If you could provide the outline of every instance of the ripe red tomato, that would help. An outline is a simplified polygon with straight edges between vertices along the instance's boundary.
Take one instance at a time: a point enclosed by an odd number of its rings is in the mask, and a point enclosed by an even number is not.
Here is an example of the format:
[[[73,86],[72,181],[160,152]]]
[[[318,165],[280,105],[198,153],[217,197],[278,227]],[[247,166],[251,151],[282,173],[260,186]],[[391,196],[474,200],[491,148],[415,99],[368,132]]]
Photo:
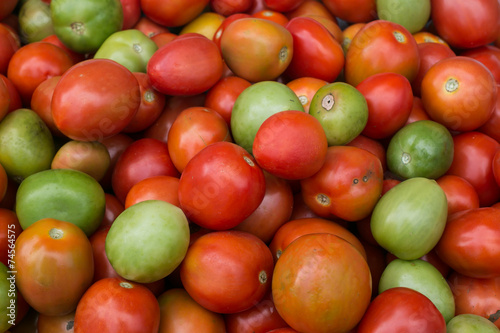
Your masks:
[[[17,89],[11,81],[11,80],[6,77],[5,75],[1,74],[0,73],[0,78],[6,86],[10,99],[9,107],[7,112],[11,112],[20,108],[22,108],[22,101]]]
[[[235,14],[239,13],[243,13],[250,9],[253,1],[249,0],[210,0],[209,4],[213,12],[220,14],[226,17]]]
[[[493,159],[492,163],[493,171],[494,176],[497,183],[500,187],[500,150],[498,150],[494,156]]]
[[[290,19],[290,20],[295,17],[301,16],[310,15],[320,16],[331,20],[336,22],[336,18],[334,16],[323,3],[324,2],[320,2],[313,0],[305,0],[295,9],[284,14]]]
[[[475,208],[479,208],[479,197],[475,189],[468,181],[461,177],[454,175],[444,175],[436,180],[438,184],[444,191],[447,197],[448,209],[448,216],[451,216],[452,214],[457,212]]]
[[[330,10],[333,15],[341,19],[351,23],[355,23],[372,21],[376,16],[376,0],[353,0],[349,1],[337,0],[324,0],[323,2],[326,7]]]
[[[386,171],[387,169],[386,155],[386,151],[384,145],[379,141],[370,138],[361,134],[345,145],[348,146],[352,146],[364,149],[370,152],[379,158],[382,165],[383,170]]]
[[[8,113],[10,104],[10,97],[9,92],[6,85],[3,81],[4,80],[0,80],[0,121],[4,118],[7,113]]]
[[[120,277],[111,265],[106,255],[105,250],[105,240],[109,230],[109,226],[105,228],[102,228],[95,232],[89,239],[92,247],[93,253],[94,268],[93,283],[99,280],[106,278],[116,277]]]
[[[491,117],[487,120],[485,124],[477,129],[478,131],[483,133],[487,135],[500,142],[500,97],[499,99],[500,93],[500,83],[497,87],[497,100],[492,113]]]
[[[142,285],[119,278],[104,278],[92,284],[81,298],[76,309],[74,324],[74,333],[93,333],[97,332],[108,333],[120,332],[141,333],[157,333],[159,328],[160,316],[160,310],[158,302],[155,296],[149,289]]]
[[[311,77],[301,77],[294,80],[289,81],[286,85],[295,92],[301,103],[306,113],[309,113],[310,104],[315,94],[321,87],[322,87],[329,83],[327,81]]]
[[[139,202],[147,200],[162,200],[170,203],[176,206],[180,207],[178,196],[179,178],[170,176],[161,175],[159,176],[155,176],[144,179],[135,184],[129,191],[126,197],[124,208],[127,208]]]
[[[60,137],[64,137],[64,136],[55,124],[52,114],[51,102],[55,87],[60,80],[61,76],[55,76],[45,80],[38,85],[33,92],[31,100],[31,109],[36,112],[48,127],[53,135]]]
[[[11,29],[4,24],[0,22],[0,48],[2,51],[0,54],[0,74],[6,75],[7,73],[8,66],[11,59],[14,54],[20,47],[20,41],[19,36],[14,33]]]
[[[134,26],[141,17],[141,11],[140,0],[120,0],[122,6],[123,12],[123,19],[122,30],[130,29],[134,27]]]
[[[216,44],[211,40],[197,33],[189,33],[178,37],[156,51],[150,59],[147,66],[147,73],[154,88],[167,95],[196,95],[204,92],[211,88],[222,76],[223,72],[223,62],[222,57]]]
[[[267,20],[272,21],[279,24],[280,25],[285,27],[289,21],[289,19],[282,13],[281,12],[269,9],[266,9],[262,10],[252,14],[251,16],[255,18],[258,18]]]
[[[115,135],[101,140],[99,141],[105,145],[107,149],[110,156],[110,164],[103,179],[101,179],[100,183],[102,187],[106,190],[112,189],[111,181],[113,172],[118,159],[123,152],[134,140],[129,136],[123,133],[119,133]]]
[[[366,217],[371,213],[381,194],[383,178],[383,170],[380,160],[373,154],[361,148],[348,146],[330,146],[327,152],[326,161],[318,172],[311,177],[301,180],[300,184],[305,203],[318,215],[325,218],[336,217],[349,221],[357,221]]]
[[[412,123],[419,120],[430,120],[430,119],[424,108],[423,104],[420,98],[416,96],[414,96],[412,109],[405,125]]]
[[[436,247],[436,251],[439,257],[454,270],[469,277],[484,278],[492,278],[500,275],[500,261],[496,260],[500,254],[500,245],[497,238],[500,237],[500,210],[489,207],[471,209],[457,213],[449,217],[445,229],[441,238]]]
[[[209,0],[176,0],[167,2],[160,0],[141,0],[140,6],[145,16],[162,26],[169,27],[177,27],[185,25],[201,14],[205,7],[209,4]]]
[[[55,34],[52,34],[42,39],[41,41],[50,43],[55,45],[61,48],[66,51],[75,64],[81,61],[85,60],[85,54],[82,54],[72,50],[65,45]]]
[[[377,296],[370,304],[357,329],[357,333],[407,332],[418,333],[430,333],[428,332],[442,333],[446,333],[446,323],[442,315],[430,299],[419,292],[405,287],[397,287],[388,289]]]
[[[492,45],[486,45],[475,48],[467,50],[459,55],[472,58],[480,62],[484,65],[490,70],[494,77],[497,84],[500,84],[500,48]]]
[[[99,226],[98,230],[106,228],[110,226],[114,221],[118,215],[122,213],[124,209],[124,205],[117,199],[115,195],[109,193],[105,193],[105,199],[106,203],[105,207],[105,211],[103,219]]]
[[[375,139],[387,138],[395,133],[405,125],[412,109],[413,105],[413,95],[411,85],[407,78],[400,74],[388,72],[371,75],[361,82],[356,87],[363,95],[367,101],[369,114],[367,123],[362,132],[363,135]]]
[[[169,33],[169,32],[168,28],[164,26],[152,21],[152,20],[145,16],[142,16],[136,23],[133,28],[138,30],[142,32],[147,36],[151,38],[159,34],[164,33]],[[176,37],[179,35],[175,35]]]
[[[244,232],[234,231],[216,231],[203,235],[191,244],[180,267],[180,275],[183,286],[192,298],[202,306],[209,310],[220,313],[236,313],[249,309],[261,300],[270,289],[274,264],[271,252],[264,242],[254,235]]]

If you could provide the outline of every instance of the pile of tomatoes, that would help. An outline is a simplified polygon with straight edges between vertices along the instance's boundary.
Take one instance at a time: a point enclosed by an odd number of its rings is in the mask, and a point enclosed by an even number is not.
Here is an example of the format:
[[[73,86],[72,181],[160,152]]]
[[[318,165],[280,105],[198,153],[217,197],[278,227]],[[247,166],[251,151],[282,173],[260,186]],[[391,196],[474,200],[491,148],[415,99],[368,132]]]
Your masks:
[[[305,333],[342,332],[500,332],[500,1],[489,0],[1,0],[0,13],[0,332],[158,333],[163,332],[300,332]]]

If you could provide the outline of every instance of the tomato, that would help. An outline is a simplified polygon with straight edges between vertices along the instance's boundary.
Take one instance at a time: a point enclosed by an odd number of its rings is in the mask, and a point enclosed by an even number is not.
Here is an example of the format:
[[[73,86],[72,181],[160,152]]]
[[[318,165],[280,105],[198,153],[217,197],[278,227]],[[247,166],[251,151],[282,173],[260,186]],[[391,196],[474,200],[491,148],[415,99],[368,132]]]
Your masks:
[[[72,0],[53,0],[50,4],[50,9],[53,28],[56,35],[63,43],[71,49],[79,53],[94,53],[108,37],[122,28],[124,14],[120,0],[96,0],[81,2],[76,2]]]
[[[105,240],[107,235],[109,231],[109,225],[108,227],[102,228],[95,232],[89,239],[93,252],[94,272],[93,279],[93,283],[97,281],[105,278],[116,277],[120,277],[111,265],[106,255],[105,248]]]
[[[158,300],[160,307],[160,327],[158,333],[178,332],[181,333],[195,332],[204,333],[224,333],[226,332],[224,319],[222,315],[208,310],[204,308],[193,300],[191,296],[182,288],[173,288],[166,291],[159,296]]]
[[[484,65],[490,70],[494,77],[497,84],[500,84],[500,48],[496,47],[492,45],[486,45],[475,48],[467,50],[459,55],[472,58],[480,62]]]
[[[496,240],[500,232],[500,210],[489,207],[483,207],[468,210],[463,212],[457,213],[449,217],[445,230],[439,242],[436,246],[436,251],[440,258],[453,269],[460,273],[471,277],[482,278],[492,278],[500,275],[500,267],[495,259],[500,253],[500,246]]]
[[[478,131],[483,133],[500,142],[500,130],[499,132],[500,126],[500,98],[498,97],[500,93],[500,85],[497,85],[497,99],[496,103],[494,107],[493,113],[489,119],[487,120],[485,124],[477,129]]]
[[[453,137],[454,143],[454,156],[452,164],[447,174],[459,176],[468,181],[475,189],[479,197],[480,206],[489,206],[500,200],[500,187],[495,181],[492,166],[492,160],[500,145],[497,141],[483,133],[473,131],[460,134]]]
[[[133,28],[136,23],[137,23],[141,16],[141,11],[140,0],[120,0],[122,6],[123,14],[123,22],[121,30],[125,30]]]
[[[10,95],[6,85],[3,81],[1,82],[0,83],[0,121],[3,119],[9,110],[10,102]]]
[[[447,282],[439,270],[430,263],[420,259],[406,261],[408,260],[395,259],[388,264],[381,275],[379,285],[379,294],[391,288],[400,287],[406,287],[419,292],[428,297],[438,309],[443,316],[446,323],[455,316],[455,304],[453,294]]]
[[[74,324],[74,333],[98,332],[107,333],[115,332],[146,333],[157,333],[159,328],[160,316],[160,310],[158,302],[152,292],[144,286],[118,278],[105,278],[94,283],[85,293],[80,300],[76,309]]]
[[[19,183],[18,183],[10,178],[8,178],[7,181],[7,188],[5,192],[5,194],[3,198],[0,202],[0,208],[4,208],[14,210],[15,202],[16,198],[17,188],[19,187]]]
[[[451,48],[446,45],[438,43],[431,42],[418,43],[419,59],[419,69],[415,78],[411,83],[413,92],[415,96],[421,96],[421,91],[422,81],[425,75],[430,68],[440,60],[456,56],[455,52]]]
[[[70,49],[64,44],[62,42],[55,34],[52,34],[42,39],[41,41],[50,43],[55,45],[61,48],[66,51],[75,64],[81,61],[85,60],[85,54],[78,53]]]
[[[212,39],[216,44],[220,51],[221,43],[221,38],[225,30],[230,23],[241,18],[248,18],[253,17],[249,14],[245,13],[236,13],[226,17],[219,26],[215,32],[212,38]]]
[[[329,83],[327,81],[311,77],[302,77],[290,81],[286,84],[289,88],[293,90],[299,99],[306,113],[309,113],[309,109],[311,101],[318,90]]]
[[[456,1],[442,0],[432,1],[431,8],[431,18],[437,32],[447,43],[456,48],[471,48],[488,44],[494,42],[498,35],[500,28],[500,5],[497,0],[462,0]]]
[[[241,147],[233,143],[223,141],[214,143],[203,149],[190,160],[180,177],[179,188],[179,199],[182,209],[190,220],[203,227],[214,230],[221,230],[233,228],[254,212],[263,200],[265,193],[265,178],[262,170],[258,165],[253,157]]]
[[[346,146],[352,146],[364,149],[370,152],[379,158],[380,162],[381,162],[383,171],[387,171],[386,154],[386,150],[383,144],[376,140],[367,137],[360,134],[348,143],[347,142]]]
[[[364,135],[374,139],[388,138],[404,126],[410,114],[413,104],[413,95],[411,85],[407,78],[400,74],[388,72],[370,75],[355,87],[365,98],[368,105],[368,120],[366,125],[361,133]]]
[[[35,111],[38,115],[48,127],[53,136],[64,137],[64,136],[55,124],[52,114],[51,103],[55,87],[60,80],[61,76],[55,76],[45,80],[38,85],[33,92],[30,105],[32,110]]]
[[[343,35],[342,41],[342,45],[344,53],[345,55],[354,37],[366,24],[367,23],[356,23],[348,26],[342,31],[342,37]]]
[[[106,190],[110,190],[112,188],[111,184],[112,174],[118,159],[123,152],[134,140],[129,136],[123,133],[119,133],[110,137],[98,141],[105,145],[108,151],[110,158],[110,164],[103,179],[100,182],[101,186]]]
[[[37,327],[37,333],[74,333],[74,320],[75,312],[70,313],[65,315],[59,316],[49,316],[42,314],[38,314]]]
[[[176,118],[171,127],[168,136],[167,143],[170,156],[177,170],[182,173],[189,161],[200,151],[207,146],[213,143],[222,141],[233,142],[229,131],[229,127],[223,118],[213,109],[202,107],[192,107],[183,110]]]
[[[498,328],[489,320],[480,316],[472,314],[462,314],[454,317],[447,325],[447,332],[451,333],[455,332],[459,332],[465,330],[472,332],[475,330],[486,333],[493,333],[498,332]]]
[[[465,314],[473,314],[481,316],[488,319],[496,325],[500,329],[500,319],[498,316],[498,311],[500,308],[500,277],[490,278],[485,279],[469,277],[453,271],[447,279],[455,298],[456,308],[456,315]]]
[[[243,13],[250,9],[252,5],[253,1],[249,0],[210,0],[210,7],[212,11],[224,16],[227,17],[234,14]]]
[[[500,150],[498,150],[495,154],[493,158],[492,165],[493,169],[493,173],[496,181],[499,186],[500,186]]]
[[[3,2],[2,3],[0,7],[0,20],[2,20],[6,18],[7,16],[13,12],[18,2],[18,0],[7,0]]]
[[[180,207],[178,196],[179,178],[176,177],[160,175],[147,178],[140,181],[133,186],[132,187],[127,194],[124,207],[127,208],[137,203],[148,200],[162,200],[170,203],[176,206]]]
[[[257,18],[268,20],[277,23],[282,26],[286,27],[286,26],[289,21],[289,20],[285,14],[281,13],[281,12],[269,9],[266,9],[256,12],[251,15],[252,17]]]
[[[269,291],[262,300],[249,309],[244,311],[232,314],[227,314],[224,316],[225,320],[227,333],[242,333],[246,332],[259,333],[265,333],[274,329],[288,327],[288,325],[281,317],[278,313],[274,304],[271,291]]]
[[[225,20],[225,16],[214,12],[203,12],[198,16],[183,27],[179,33],[179,35],[183,35],[189,33],[197,33],[204,36],[210,40],[212,40],[221,23]]]
[[[142,16],[137,22],[134,26],[133,28],[141,31],[147,36],[151,38],[159,34],[164,33],[170,33],[168,28],[164,26],[154,22],[147,17],[146,16]],[[179,35],[175,34],[176,38]]]
[[[405,332],[420,333],[436,332],[437,333],[446,333],[446,323],[442,315],[430,299],[419,292],[409,288],[403,287],[395,287],[387,290],[377,296],[370,304],[357,329],[357,333]]]
[[[0,22],[0,44],[2,51],[0,58],[0,74],[7,74],[8,65],[12,57],[21,46],[20,40],[18,35],[14,33],[11,29],[4,24]]]
[[[7,192],[8,184],[8,177],[6,172],[5,171],[4,167],[0,164],[0,202],[2,201],[5,196]]]
[[[160,0],[141,0],[141,8],[144,15],[153,21],[161,25],[168,27],[177,27],[182,26],[188,23],[198,16],[205,8],[209,4],[209,0],[177,0],[166,3]]]
[[[329,233],[337,236],[347,241],[359,251],[362,256],[366,258],[366,253],[364,248],[357,237],[337,222],[320,218],[303,218],[299,219],[291,220],[281,226],[276,232],[269,246],[276,263],[288,246],[290,244],[295,240],[300,237],[307,234],[322,233]]]
[[[405,125],[415,122],[419,120],[430,120],[429,116],[427,114],[423,106],[423,104],[420,98],[416,96],[414,96],[412,109]]]
[[[399,24],[406,28],[409,32],[413,34],[423,29],[429,20],[431,12],[431,1],[429,0],[398,1],[388,0],[376,0],[376,7],[378,18]],[[411,12],[411,16],[407,14]]]
[[[285,13],[288,18],[291,19],[295,17],[302,16],[310,15],[321,16],[325,18],[329,19],[333,21],[337,21],[333,14],[329,11],[323,3],[312,0],[305,0],[300,3],[294,10],[288,11]]]
[[[355,327],[362,317],[370,301],[372,290],[371,277],[369,267],[361,253],[352,245],[336,235],[325,233],[316,233],[302,236],[298,238],[287,247],[276,263],[272,281],[272,292],[276,308],[283,319],[295,330],[303,332],[345,332]]]
[[[124,211],[124,206],[114,195],[109,193],[105,193],[105,211],[104,216],[99,226],[98,230],[106,228],[110,226],[114,221],[119,214]]]
[[[15,212],[9,209],[4,208],[0,208],[0,262],[10,268],[14,268],[15,266],[10,267],[15,249],[14,245],[17,238],[21,234],[22,230]]]
[[[155,139],[148,138],[144,138],[135,141],[126,148],[120,156],[113,171],[112,178],[112,186],[114,193],[119,200],[124,204],[126,196],[132,186],[138,182],[149,177],[163,175],[167,176],[178,177],[179,173],[172,162],[169,153],[167,144]]]
[[[432,119],[455,131],[472,131],[484,124],[491,117],[496,101],[497,89],[495,80],[490,71],[478,61],[467,57],[458,56],[443,59],[430,68],[422,79],[421,97],[426,111]]]
[[[274,263],[271,252],[264,242],[254,235],[245,232],[231,230],[233,231],[215,231],[202,236],[192,243],[180,267],[180,275],[183,286],[192,298],[199,304],[210,311],[227,314],[240,312],[249,309],[261,300],[270,289]]]
[[[61,132],[73,140],[88,141],[101,140],[121,132],[130,122],[136,113],[141,103],[140,86],[134,75],[125,67],[112,60],[106,59],[90,59],[79,63],[73,66],[62,76],[53,93],[51,105],[53,118],[56,125]],[[79,102],[75,103],[75,91],[78,91]]]
[[[479,208],[479,197],[473,186],[466,180],[460,176],[452,175],[444,175],[435,180],[444,191],[447,197],[448,209],[448,216],[451,216],[452,214],[457,212],[475,208]]]
[[[417,44],[424,43],[438,43],[449,47],[449,45],[439,36],[434,33],[434,29],[433,32],[427,31],[424,30],[413,34],[414,37],[417,43]]]
[[[91,285],[93,274],[93,265],[92,248],[86,235],[81,229],[71,223],[51,218],[43,218],[23,230],[18,237],[16,243],[16,284],[28,303],[37,311],[46,315],[65,315],[75,310],[78,302],[85,291]]]
[[[254,212],[232,229],[248,232],[258,237],[266,243],[269,243],[278,229],[289,220],[292,213],[294,201],[291,187],[287,181],[278,177],[274,176],[267,172],[264,172],[266,189],[264,197],[260,204]]]
[[[347,83],[357,86],[362,81],[366,78],[372,75],[385,72],[391,72],[403,75],[411,82],[416,77],[419,66],[419,56],[417,44],[412,35],[402,26],[388,21],[380,20],[375,20],[366,24],[353,38],[346,54],[345,67],[345,78]],[[387,57],[386,54],[391,54],[391,57]]]
[[[356,0],[347,2],[340,0],[324,0],[323,3],[331,12],[332,14],[341,19],[351,23],[355,23],[372,21],[376,16],[376,0]]]
[[[366,217],[370,214],[380,197],[382,188],[383,172],[380,160],[373,154],[363,149],[349,146],[330,146],[327,152],[326,161],[318,172],[311,177],[301,180],[300,185],[305,203],[317,214],[326,218],[334,216],[349,221],[357,221]]]
[[[215,43],[211,40],[199,34],[187,34],[176,38],[154,53],[147,65],[147,72],[153,87],[162,93],[169,95],[196,95],[204,92],[211,88],[221,77],[223,72],[223,62],[222,57]]]
[[[257,18],[241,18],[231,23],[224,31],[221,37],[221,51],[224,60],[234,74],[251,82],[256,82],[269,80],[273,80],[280,76],[289,65],[292,60],[293,54],[293,38],[291,33],[283,26],[270,20]]]
[[[18,20],[19,35],[23,44],[33,43],[41,40],[45,37],[54,33],[49,4],[41,0],[29,0],[23,2],[19,9]]]
[[[178,35],[170,32],[161,32],[163,33],[154,34],[156,35],[150,37],[155,43],[157,46],[159,48],[165,45],[171,41],[175,38],[179,36]]]
[[[1,74],[0,75],[0,79],[2,80],[6,87],[9,95],[10,102],[8,108],[8,112],[11,112],[16,110],[20,108],[22,108],[22,101],[17,89],[11,81],[11,80],[6,77],[5,75]]]
[[[438,242],[446,225],[447,213],[447,206],[446,195],[439,185],[433,180],[420,177],[415,177],[401,182],[384,194],[377,203],[371,216],[370,225],[373,236],[379,245],[400,259],[409,260],[417,259],[429,252]]]

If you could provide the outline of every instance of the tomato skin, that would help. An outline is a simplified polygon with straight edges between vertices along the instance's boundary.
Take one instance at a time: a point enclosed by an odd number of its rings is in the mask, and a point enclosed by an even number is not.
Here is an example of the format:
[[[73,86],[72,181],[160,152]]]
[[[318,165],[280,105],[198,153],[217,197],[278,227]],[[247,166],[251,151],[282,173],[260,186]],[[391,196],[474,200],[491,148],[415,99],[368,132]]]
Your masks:
[[[461,177],[454,175],[444,175],[436,180],[439,186],[444,190],[447,197],[448,209],[448,216],[451,216],[452,214],[457,212],[475,208],[479,208],[479,197],[475,189],[468,181]]]
[[[249,0],[210,0],[209,4],[213,12],[217,13],[226,17],[234,14],[243,13],[250,9],[253,1]]]
[[[140,6],[145,16],[160,25],[167,27],[178,27],[186,24],[198,16],[209,3],[209,0],[178,0],[166,2],[159,0],[141,0]]]
[[[324,0],[323,3],[330,11],[332,14],[341,19],[352,23],[356,23],[372,21],[376,16],[376,0],[356,0],[352,1],[334,0]]]
[[[103,143],[106,147],[110,156],[110,164],[103,179],[100,182],[101,186],[106,190],[112,189],[111,181],[112,177],[112,174],[119,157],[128,146],[134,141],[131,137],[123,133],[119,133],[115,135],[101,140],[99,142]]]
[[[122,30],[131,29],[137,22],[141,18],[141,13],[140,0],[120,0],[122,6],[123,14],[123,19]]]
[[[245,232],[232,230],[230,231],[215,231],[202,236],[192,243],[180,267],[180,275],[183,286],[193,299],[208,310],[224,314],[241,312],[250,308],[262,299],[270,289],[274,263],[271,252],[264,242],[255,236]]]
[[[475,189],[479,197],[480,207],[489,206],[497,202],[500,198],[500,186],[495,182],[492,167],[492,160],[494,155],[500,146],[500,143],[487,135],[476,131],[472,131],[459,134],[453,137],[454,145],[454,156],[452,164],[447,174],[459,176],[467,180]]]
[[[60,80],[61,76],[55,76],[45,80],[38,85],[33,92],[31,101],[30,105],[32,110],[36,112],[44,122],[50,130],[53,135],[59,137],[64,137],[64,136],[55,124],[52,116],[51,103],[52,98],[55,87]]]
[[[94,274],[93,278],[92,283],[105,278],[117,277],[118,278],[120,277],[116,271],[112,267],[106,255],[105,250],[105,240],[109,230],[110,225],[109,227],[102,228],[97,231],[89,238],[92,248],[93,252],[94,266]]]
[[[357,329],[357,333],[405,332],[420,333],[430,333],[428,332],[442,333],[446,333],[446,323],[443,317],[437,308],[427,297],[415,290],[404,287],[396,287],[387,290],[377,296],[370,304]]]
[[[6,24],[0,22],[0,45],[2,52],[0,55],[0,74],[6,75],[10,60],[14,54],[21,46],[19,36],[14,33]]]
[[[78,227],[71,223],[50,218],[43,218],[21,232],[16,242],[16,266],[17,272],[16,284],[26,300],[36,311],[48,315],[65,315],[75,310],[78,303],[84,292],[91,284],[94,271],[93,264],[92,247],[85,233]]]
[[[500,83],[497,87],[497,100],[491,117],[487,120],[485,124],[477,129],[477,131],[481,132],[489,136],[499,142],[500,142],[500,98],[498,97],[500,93]]]
[[[70,333],[74,332],[74,320],[75,312],[70,312],[72,313],[66,315],[60,316],[48,316],[41,314],[38,315],[37,324],[37,333]]]
[[[476,47],[494,42],[498,35],[500,28],[500,4],[495,0],[461,0],[457,1],[443,0],[432,1],[431,8],[431,18],[439,36],[443,38],[447,43],[456,48],[471,48]]]
[[[500,210],[489,207],[484,207],[467,210],[453,215],[449,217],[443,234],[440,240],[436,246],[436,251],[439,257],[454,270],[460,273],[471,277],[482,278],[492,278],[500,275],[500,265],[496,259],[500,254],[500,246],[497,241],[500,236]]]
[[[493,158],[492,164],[493,172],[495,179],[498,185],[500,186],[500,150],[498,150],[495,154]]]
[[[85,293],[80,300],[76,309],[74,325],[74,333],[98,332],[107,333],[117,332],[144,333],[158,333],[160,318],[160,310],[158,302],[152,292],[144,286],[118,278],[105,278],[94,283]]]
[[[295,92],[301,103],[306,113],[309,113],[310,104],[316,92],[322,87],[328,84],[328,82],[324,80],[319,79],[310,77],[302,77],[297,79],[289,81],[286,85]]]
[[[352,146],[364,149],[370,152],[378,157],[382,165],[383,170],[386,171],[387,169],[386,155],[386,151],[384,145],[380,142],[374,139],[372,139],[361,134],[345,145],[347,146]]]
[[[490,70],[494,77],[497,84],[500,84],[500,48],[496,47],[492,45],[486,45],[464,51],[459,55],[463,56],[470,57],[480,62],[484,65]]]
[[[161,48],[156,51],[150,59],[147,66],[147,73],[154,88],[167,95],[196,95],[204,92],[211,88],[222,76],[223,70],[223,62],[222,57],[215,43],[211,40],[201,35],[193,33],[194,34],[186,34],[176,38]]]

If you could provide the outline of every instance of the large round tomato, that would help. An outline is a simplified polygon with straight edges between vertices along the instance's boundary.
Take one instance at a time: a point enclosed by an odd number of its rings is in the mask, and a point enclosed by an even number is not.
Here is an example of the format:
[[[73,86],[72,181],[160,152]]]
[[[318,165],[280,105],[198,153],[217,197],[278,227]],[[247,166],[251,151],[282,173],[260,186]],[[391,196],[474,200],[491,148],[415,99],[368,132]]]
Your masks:
[[[92,248],[88,239],[81,229],[71,223],[46,217],[34,223],[20,234],[16,242],[15,266],[17,271],[16,284],[26,300],[37,312],[49,315],[65,315],[75,310],[78,303],[83,294],[91,284],[94,270]]]
[[[107,59],[90,59],[79,63],[73,66],[67,71],[62,76],[54,91],[51,104],[53,119],[58,129],[64,134],[73,140],[90,141],[101,140],[121,132],[130,122],[136,113],[141,103],[140,87],[136,78],[128,69],[114,61]]]
[[[369,304],[372,292],[371,274],[366,260],[356,248],[343,239],[335,235],[326,233],[319,233],[305,235],[298,238],[287,247],[280,257],[275,266],[272,282],[273,297],[276,308],[281,316],[290,326],[298,331],[315,333],[328,332],[346,332],[355,327],[360,320]]]
[[[81,298],[76,309],[74,325],[74,333],[80,333],[103,332],[110,333],[126,332],[135,333],[157,333],[159,328],[160,316],[160,310],[158,302],[156,298],[152,292],[144,286],[118,278],[107,278],[94,282]]]

